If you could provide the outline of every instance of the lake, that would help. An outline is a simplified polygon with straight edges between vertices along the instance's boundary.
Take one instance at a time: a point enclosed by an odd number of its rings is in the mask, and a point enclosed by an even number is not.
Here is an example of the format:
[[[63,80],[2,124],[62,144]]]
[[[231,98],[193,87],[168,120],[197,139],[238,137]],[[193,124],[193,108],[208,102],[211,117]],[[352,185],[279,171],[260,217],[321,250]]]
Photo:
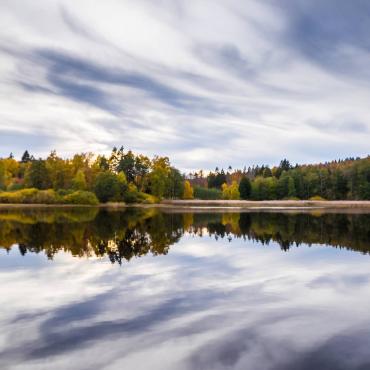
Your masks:
[[[203,370],[207,369],[274,370],[370,370],[370,215],[357,213],[309,212],[211,212],[207,210],[183,213],[178,210],[139,209],[109,210],[90,208],[0,210],[0,369],[48,369]]]

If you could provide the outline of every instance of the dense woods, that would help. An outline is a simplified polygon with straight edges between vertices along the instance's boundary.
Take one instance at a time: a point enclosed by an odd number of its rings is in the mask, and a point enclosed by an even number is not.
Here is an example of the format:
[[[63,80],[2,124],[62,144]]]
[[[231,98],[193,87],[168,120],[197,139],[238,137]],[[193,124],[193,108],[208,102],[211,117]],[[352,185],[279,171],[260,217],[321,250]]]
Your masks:
[[[277,167],[261,166],[251,167],[232,171],[231,167],[226,171],[217,168],[206,176],[203,175],[203,171],[193,173],[189,175],[190,182],[195,188],[195,194],[200,194],[207,200],[207,190],[204,195],[198,188],[214,189],[213,195],[217,194],[217,198],[211,199],[240,199],[263,200],[286,199],[310,199],[345,200],[370,200],[370,157],[361,159],[353,158],[312,165],[298,165],[292,166],[288,160],[283,159]],[[237,190],[235,184],[239,184]]]
[[[109,156],[82,153],[66,159],[62,158],[53,150],[47,158],[35,158],[26,151],[19,161],[12,156],[0,159],[0,203],[45,203],[96,204],[100,202],[154,203],[164,198],[176,199],[239,199],[262,200],[289,199],[364,200],[370,199],[370,158],[353,158],[312,165],[292,165],[287,159],[282,160],[277,167],[257,166],[234,170],[230,167],[226,170],[217,168],[206,174],[203,170],[185,175],[171,165],[169,158],[156,156],[151,159],[146,156],[134,153],[121,147],[113,149]]]
[[[113,148],[109,157],[99,155],[95,156],[91,153],[76,154],[71,159],[63,159],[53,150],[46,159],[35,158],[26,151],[18,162],[11,154],[8,158],[0,159],[0,203],[69,203],[96,204],[100,202],[124,202],[128,203],[139,202],[153,203],[162,198],[181,198],[184,194],[184,179],[178,170],[171,165],[168,158],[156,156],[152,159],[142,155],[137,155],[130,151],[126,151],[122,148]]]

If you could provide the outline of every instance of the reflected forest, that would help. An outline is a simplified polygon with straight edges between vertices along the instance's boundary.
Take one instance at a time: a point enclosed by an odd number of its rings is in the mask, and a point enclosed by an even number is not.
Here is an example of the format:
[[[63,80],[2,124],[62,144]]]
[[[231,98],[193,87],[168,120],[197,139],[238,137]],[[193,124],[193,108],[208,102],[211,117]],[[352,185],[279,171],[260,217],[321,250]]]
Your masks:
[[[101,257],[108,256],[112,263],[125,261],[148,254],[157,255],[168,254],[170,246],[178,242],[183,235],[227,240],[231,242],[236,238],[255,241],[262,245],[268,245],[272,241],[277,242],[282,250],[286,251],[303,243],[308,245],[319,244],[348,249],[365,253],[370,253],[370,214],[302,213],[262,213],[256,212],[234,213],[194,213],[164,212],[157,209],[140,209],[112,210],[92,208],[50,210],[46,209],[0,210],[0,247],[8,251],[12,248],[18,248],[21,254],[44,252],[49,259],[61,250],[78,257]]]

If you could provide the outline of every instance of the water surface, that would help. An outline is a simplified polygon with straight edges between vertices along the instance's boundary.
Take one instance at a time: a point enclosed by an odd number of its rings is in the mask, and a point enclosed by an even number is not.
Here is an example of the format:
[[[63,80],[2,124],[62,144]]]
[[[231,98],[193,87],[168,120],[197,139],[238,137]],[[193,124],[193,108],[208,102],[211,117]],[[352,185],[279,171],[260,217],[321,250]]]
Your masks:
[[[162,369],[174,369],[321,370],[370,369],[370,214],[244,212],[240,213],[199,213],[161,212],[155,209],[116,211],[90,209],[31,210],[0,210],[0,369]]]

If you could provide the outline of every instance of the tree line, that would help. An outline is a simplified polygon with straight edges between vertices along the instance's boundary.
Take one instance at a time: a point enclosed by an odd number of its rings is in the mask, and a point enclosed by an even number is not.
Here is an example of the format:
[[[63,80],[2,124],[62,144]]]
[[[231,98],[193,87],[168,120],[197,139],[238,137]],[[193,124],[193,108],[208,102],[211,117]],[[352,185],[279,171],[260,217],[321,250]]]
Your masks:
[[[154,203],[164,198],[171,199],[179,198],[186,199],[239,199],[262,200],[289,199],[370,200],[370,157],[362,158],[354,158],[310,165],[292,165],[287,159],[283,159],[278,166],[270,167],[265,165],[233,170],[231,166],[226,170],[217,168],[206,175],[202,170],[185,175],[171,165],[169,158],[157,156],[151,159],[144,155],[134,153],[130,150],[114,147],[108,156],[89,153],[76,154],[70,158],[61,158],[54,150],[45,158],[36,158],[26,150],[19,161],[11,155],[7,158],[0,158],[0,203],[72,203],[95,204],[99,202],[135,202]]]
[[[189,181],[194,187],[194,194],[206,198],[208,193],[211,199],[239,199],[262,200],[289,199],[305,199],[350,200],[370,200],[370,157],[365,158],[349,158],[342,160],[310,165],[293,165],[286,159],[282,160],[279,165],[274,167],[264,166],[249,167],[242,170],[232,170],[230,166],[227,171],[217,168],[206,176],[203,175],[203,171],[196,172],[189,175]]]
[[[118,148],[114,147],[109,156],[100,155],[96,156],[91,153],[76,154],[71,158],[62,158],[53,150],[46,158],[36,158],[26,150],[21,159],[17,160],[11,155],[7,158],[0,158],[0,198],[0,202],[41,202],[52,203],[58,199],[67,202],[72,198],[77,203],[90,203],[86,199],[93,199],[92,203],[96,203],[93,198],[96,197],[99,202],[115,201],[152,203],[162,198],[181,198],[189,195],[189,188],[184,195],[184,178],[180,171],[171,165],[168,157],[155,156],[151,159],[141,154],[137,155],[130,150],[125,151],[123,147]]]

